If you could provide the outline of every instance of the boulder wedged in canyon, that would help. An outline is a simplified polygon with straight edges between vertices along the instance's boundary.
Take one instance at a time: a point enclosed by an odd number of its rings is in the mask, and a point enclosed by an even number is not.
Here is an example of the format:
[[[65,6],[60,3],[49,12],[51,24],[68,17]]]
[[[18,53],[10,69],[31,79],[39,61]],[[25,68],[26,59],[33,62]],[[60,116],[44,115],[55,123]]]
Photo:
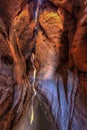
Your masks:
[[[68,0],[47,0],[40,1],[40,9],[36,6],[38,1],[32,0],[16,0],[12,1],[0,0],[0,130],[49,130],[87,130],[87,100],[86,102],[87,94],[87,37],[87,4],[86,0],[82,1]],[[34,80],[34,69],[36,68],[35,86],[36,94],[32,102],[34,94],[32,88]],[[34,67],[33,65],[31,56],[35,51],[35,56]],[[34,115],[32,116],[32,103],[33,103]],[[31,119],[34,118],[33,122],[30,126]],[[37,8],[39,9],[39,13],[37,9]]]

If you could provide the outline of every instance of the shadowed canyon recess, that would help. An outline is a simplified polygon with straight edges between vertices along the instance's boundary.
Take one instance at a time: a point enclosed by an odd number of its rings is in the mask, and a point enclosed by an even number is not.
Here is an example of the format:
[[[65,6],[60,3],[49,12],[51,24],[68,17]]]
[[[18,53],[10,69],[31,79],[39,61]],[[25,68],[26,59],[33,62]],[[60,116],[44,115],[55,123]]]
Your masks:
[[[87,130],[87,66],[87,0],[27,0],[0,0],[0,130],[64,130]]]

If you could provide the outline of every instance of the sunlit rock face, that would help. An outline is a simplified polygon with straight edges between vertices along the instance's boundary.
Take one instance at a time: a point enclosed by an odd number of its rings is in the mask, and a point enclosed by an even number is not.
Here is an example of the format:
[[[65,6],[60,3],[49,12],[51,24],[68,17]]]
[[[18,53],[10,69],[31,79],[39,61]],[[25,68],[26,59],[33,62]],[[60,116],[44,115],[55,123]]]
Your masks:
[[[15,1],[7,0],[9,1],[3,0],[5,1],[1,0],[0,1],[0,14],[1,18],[2,18],[8,32],[11,23],[13,19],[14,19],[17,14],[18,16],[18,12],[19,14],[20,12],[24,7],[27,1],[28,0],[18,0],[20,1],[14,0]]]
[[[87,96],[87,44],[86,46],[87,38],[87,4],[86,0],[83,2],[79,0],[76,1],[72,0],[47,0],[40,1],[40,5],[39,14],[38,13],[37,6],[38,0],[28,0],[16,0],[12,1],[0,0],[0,130],[63,130],[87,130],[87,104],[86,100]],[[30,119],[32,114],[31,109],[33,92],[32,91],[32,84],[34,80],[33,73],[33,66],[31,56],[35,50],[35,60],[34,64],[37,70],[35,84],[37,95],[34,99],[33,106],[34,104],[34,120],[31,126],[30,124]]]

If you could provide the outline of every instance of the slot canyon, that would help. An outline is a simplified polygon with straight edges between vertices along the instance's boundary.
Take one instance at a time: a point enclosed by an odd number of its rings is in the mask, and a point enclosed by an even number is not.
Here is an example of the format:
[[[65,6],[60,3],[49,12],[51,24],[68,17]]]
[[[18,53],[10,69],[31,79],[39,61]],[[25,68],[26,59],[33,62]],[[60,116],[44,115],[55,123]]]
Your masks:
[[[0,0],[0,130],[87,130],[87,0]]]

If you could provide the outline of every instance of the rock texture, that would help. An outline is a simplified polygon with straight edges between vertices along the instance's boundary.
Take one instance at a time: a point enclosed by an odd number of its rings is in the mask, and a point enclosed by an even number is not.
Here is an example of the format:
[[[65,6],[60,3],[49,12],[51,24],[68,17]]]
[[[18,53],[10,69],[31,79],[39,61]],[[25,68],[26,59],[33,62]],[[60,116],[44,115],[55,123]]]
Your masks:
[[[9,0],[0,0],[0,130],[49,130],[87,130],[87,100],[86,102],[87,94],[87,32],[87,1],[77,0],[45,0],[41,1],[41,4],[38,17],[37,10],[37,0],[13,0],[15,1]],[[37,71],[36,75],[35,86],[37,93],[36,97],[34,99],[34,120],[31,126],[30,121],[32,101],[33,92],[32,89],[32,84],[34,80],[33,73],[33,65],[31,57],[33,51],[35,51],[35,59],[34,64]],[[37,24],[35,23],[37,20]]]

